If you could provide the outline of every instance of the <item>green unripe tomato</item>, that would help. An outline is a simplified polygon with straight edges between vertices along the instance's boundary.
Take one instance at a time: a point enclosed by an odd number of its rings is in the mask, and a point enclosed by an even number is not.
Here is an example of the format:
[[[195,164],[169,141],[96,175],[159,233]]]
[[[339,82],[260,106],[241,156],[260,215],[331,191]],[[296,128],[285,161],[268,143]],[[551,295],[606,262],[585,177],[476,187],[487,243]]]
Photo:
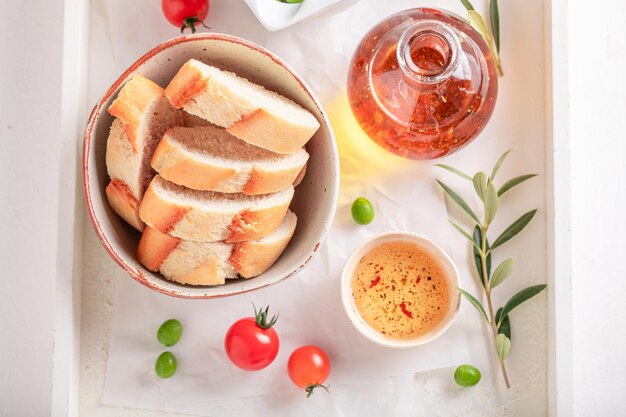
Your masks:
[[[155,372],[159,378],[166,379],[171,377],[175,374],[177,367],[177,361],[175,355],[171,352],[165,350],[157,359],[155,365]]]
[[[372,222],[374,218],[374,208],[371,202],[367,199],[363,197],[359,197],[352,203],[351,211],[353,219],[357,224],[362,225],[366,225]]]
[[[474,386],[479,383],[481,378],[481,374],[479,370],[475,367],[470,365],[461,365],[455,370],[454,377],[455,380],[458,385],[464,387],[470,387]]]
[[[183,331],[183,327],[179,320],[171,319],[164,322],[159,328],[157,333],[157,337],[158,341],[168,347],[175,345],[180,340]]]

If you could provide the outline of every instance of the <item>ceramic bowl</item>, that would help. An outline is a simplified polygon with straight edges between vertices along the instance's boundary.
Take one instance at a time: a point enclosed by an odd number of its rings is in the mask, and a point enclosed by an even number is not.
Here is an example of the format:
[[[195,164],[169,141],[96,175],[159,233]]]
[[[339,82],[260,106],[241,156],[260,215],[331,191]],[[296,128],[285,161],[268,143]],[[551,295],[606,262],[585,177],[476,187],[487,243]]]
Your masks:
[[[347,261],[342,273],[341,284],[342,301],[346,312],[351,322],[360,333],[370,340],[382,346],[394,348],[408,348],[422,345],[434,340],[440,336],[450,327],[457,313],[460,303],[460,297],[457,290],[458,284],[458,270],[449,256],[439,247],[423,236],[410,232],[391,232],[372,237],[356,248]],[[355,270],[359,262],[370,250],[383,243],[396,241],[409,242],[416,245],[430,255],[439,265],[448,280],[448,284],[450,300],[448,312],[440,324],[429,332],[411,339],[394,339],[377,332],[366,323],[360,315],[355,305],[352,290],[352,282]]]
[[[105,93],[91,112],[85,134],[83,152],[83,178],[87,209],[97,236],[108,253],[132,278],[154,290],[173,296],[185,298],[209,298],[233,295],[253,290],[276,283],[297,273],[309,263],[323,241],[334,217],[339,187],[339,170],[337,148],[328,120],[318,100],[308,86],[285,62],[261,47],[239,38],[220,34],[198,34],[179,37],[161,44],[148,52],[126,70]],[[107,109],[127,80],[139,73],[165,87],[181,66],[192,58],[232,71],[291,99],[314,114],[320,123],[320,128],[306,146],[310,156],[305,178],[297,188],[291,207],[298,217],[298,223],[294,236],[283,254],[269,270],[256,278],[229,280],[224,285],[212,287],[200,287],[178,284],[146,269],[136,260],[135,253],[141,234],[127,224],[110,209],[105,194],[105,188],[109,181],[105,162],[106,142],[113,118],[108,114]]]
[[[333,6],[341,5],[347,8],[359,0],[305,0],[300,3],[285,3],[275,0],[245,0],[246,3],[263,26],[270,31],[277,31],[314,16]]]

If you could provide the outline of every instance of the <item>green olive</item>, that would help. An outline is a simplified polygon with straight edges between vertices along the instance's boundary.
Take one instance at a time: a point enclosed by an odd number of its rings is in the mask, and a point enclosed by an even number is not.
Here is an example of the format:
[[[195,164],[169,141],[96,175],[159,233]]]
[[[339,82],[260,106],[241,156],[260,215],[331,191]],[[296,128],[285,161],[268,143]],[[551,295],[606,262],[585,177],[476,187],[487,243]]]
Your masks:
[[[164,322],[159,328],[157,333],[157,337],[158,341],[168,347],[175,345],[180,339],[182,335],[183,331],[183,326],[177,319],[171,319]]]
[[[351,211],[353,219],[357,224],[362,225],[366,225],[372,222],[374,218],[374,208],[371,202],[367,199],[363,197],[359,197],[352,203]]]
[[[481,378],[481,374],[479,370],[473,366],[469,365],[461,365],[456,369],[454,374],[454,378],[457,384],[463,387],[470,387],[475,386],[479,382]]]
[[[177,368],[177,361],[175,355],[171,352],[165,350],[157,359],[155,365],[155,371],[158,377],[165,379],[172,377],[175,373]]]

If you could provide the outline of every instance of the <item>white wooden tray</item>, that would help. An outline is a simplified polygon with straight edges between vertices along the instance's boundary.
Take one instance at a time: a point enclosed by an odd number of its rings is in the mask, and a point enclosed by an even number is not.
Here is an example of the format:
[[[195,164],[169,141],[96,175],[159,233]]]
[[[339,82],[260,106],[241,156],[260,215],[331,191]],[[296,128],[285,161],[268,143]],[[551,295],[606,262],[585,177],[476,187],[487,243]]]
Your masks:
[[[540,0],[533,0],[518,4],[501,4],[502,20],[508,22],[503,34],[503,58],[506,74],[501,87],[499,106],[491,122],[495,131],[514,118],[521,127],[525,112],[519,106],[540,106],[544,111],[541,125],[529,126],[528,133],[536,136],[525,139],[522,133],[513,133],[518,152],[517,158],[530,158],[542,162],[542,186],[533,190],[545,190],[545,200],[540,197],[542,214],[536,222],[545,221],[536,229],[534,236],[524,238],[525,246],[534,239],[546,245],[545,277],[549,285],[547,301],[537,312],[548,320],[538,339],[539,351],[530,352],[548,358],[540,361],[540,369],[523,369],[515,368],[515,372],[540,372],[547,380],[544,394],[537,397],[538,409],[547,410],[551,416],[572,416],[571,363],[571,321],[569,203],[569,156],[567,107],[566,1],[560,0],[544,3]],[[58,415],[104,416],[117,415],[162,415],[154,412],[100,406],[100,397],[103,389],[110,327],[115,310],[113,303],[116,281],[128,278],[117,270],[100,246],[87,219],[82,218],[82,189],[80,176],[72,175],[77,180],[77,188],[62,190],[70,203],[75,202],[78,209],[78,224],[83,223],[76,234],[73,251],[67,250],[65,262],[74,262],[74,282],[60,281],[65,290],[59,292],[65,299],[57,316],[53,397]],[[76,118],[77,130],[70,123],[66,134],[75,135],[80,142],[87,111],[106,88],[131,62],[125,61],[130,47],[145,50],[176,33],[161,16],[159,4],[145,0],[128,3],[125,12],[136,17],[139,27],[129,28],[127,33],[110,34],[108,25],[115,17],[111,3],[104,0],[74,0],[66,12],[67,23],[65,29],[64,76],[76,80],[75,91],[69,91],[62,110],[69,119]],[[427,407],[444,415],[454,409],[457,415],[464,409],[477,411],[472,404],[481,403],[484,415],[498,415],[505,408],[511,416],[522,416],[528,408],[524,390],[532,388],[523,385],[503,396],[498,390],[481,390],[457,403],[437,392]],[[242,14],[236,19],[223,11],[231,0],[213,0],[210,25],[216,30],[238,35],[266,45],[270,50],[277,39],[269,36],[255,39],[258,24],[251,14]],[[288,42],[315,42],[315,18],[296,26],[300,36],[289,38]],[[532,84],[543,86],[544,96],[523,96],[523,89],[515,89],[513,81],[529,81],[523,74],[533,75]],[[473,151],[469,148],[452,157],[450,163],[472,170],[479,168],[468,155]],[[454,0],[438,1],[420,1],[418,6],[429,5],[462,12],[460,5]],[[414,1],[398,1],[389,12],[415,6]],[[286,56],[286,60],[296,66],[306,66],[306,59]],[[433,385],[446,375],[434,373],[431,378]],[[349,26],[345,36],[355,36],[355,43],[363,33],[351,33]],[[477,8],[484,10],[485,1],[474,1]],[[132,44],[118,43],[116,39],[130,39]],[[436,400],[437,396],[449,405],[443,407]],[[488,159],[500,151],[501,146],[493,150]],[[317,80],[309,79],[314,89]],[[532,57],[532,61],[524,61],[523,57]],[[342,13],[349,18],[351,10]]]

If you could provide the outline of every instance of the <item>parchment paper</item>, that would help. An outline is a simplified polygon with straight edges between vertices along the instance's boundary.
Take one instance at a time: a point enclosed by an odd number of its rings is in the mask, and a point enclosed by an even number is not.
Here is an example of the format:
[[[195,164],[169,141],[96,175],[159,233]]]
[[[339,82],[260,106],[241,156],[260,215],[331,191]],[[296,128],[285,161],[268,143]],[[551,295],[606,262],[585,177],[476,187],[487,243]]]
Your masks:
[[[350,405],[350,415],[377,415],[369,405],[376,404],[375,411],[385,410],[391,414],[412,412],[417,406],[411,396],[420,371],[459,365],[468,360],[466,337],[461,316],[439,340],[422,347],[406,350],[391,350],[374,345],[359,334],[349,322],[341,304],[339,285],[341,269],[351,251],[367,237],[384,231],[407,230],[426,235],[450,254],[452,242],[459,242],[448,223],[444,198],[435,186],[431,164],[416,163],[393,156],[375,145],[360,130],[350,111],[345,92],[346,71],[351,54],[366,30],[383,17],[396,11],[415,6],[414,2],[399,0],[392,2],[362,2],[338,14],[328,12],[280,32],[269,33],[262,29],[243,2],[214,1],[211,25],[214,30],[241,36],[265,46],[290,63],[310,84],[325,105],[335,131],[341,156],[341,193],[335,221],[326,241],[309,267],[286,282],[244,295],[216,300],[195,301],[174,299],[151,291],[129,279],[120,281],[115,302],[116,314],[112,331],[103,404],[202,415],[254,415],[343,416],[346,405]],[[239,318],[251,315],[253,301],[257,306],[270,304],[272,311],[281,313],[277,328],[281,341],[280,353],[274,363],[263,371],[253,373],[243,372],[228,362],[223,350],[223,338],[228,327]],[[287,358],[293,349],[304,344],[317,344],[327,351],[332,361],[331,394],[319,391],[310,399],[291,385],[286,373]],[[156,341],[156,330],[163,320],[178,318],[184,325],[184,334],[180,343],[170,349],[178,357],[178,372],[170,380],[159,380],[154,374],[154,361],[165,348]],[[144,51],[123,41],[129,37],[123,16],[127,1],[113,0],[107,4],[109,16],[120,16],[120,30],[110,31],[118,61],[129,64]],[[368,197],[375,205],[376,219],[366,227],[355,225],[350,216],[350,204],[358,196]]]

